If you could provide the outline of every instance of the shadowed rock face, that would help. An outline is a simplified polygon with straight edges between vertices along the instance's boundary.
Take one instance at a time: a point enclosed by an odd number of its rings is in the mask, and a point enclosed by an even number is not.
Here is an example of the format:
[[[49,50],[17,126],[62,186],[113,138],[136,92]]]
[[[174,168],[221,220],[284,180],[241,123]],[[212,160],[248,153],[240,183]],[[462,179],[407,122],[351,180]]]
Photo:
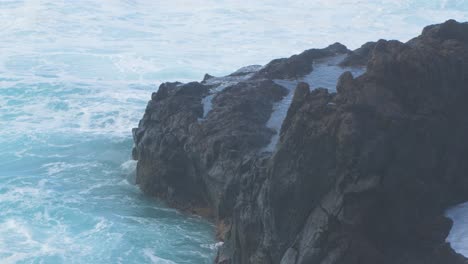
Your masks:
[[[214,217],[226,184],[232,179],[244,159],[254,158],[261,147],[267,144],[273,132],[264,125],[268,119],[272,110],[273,103],[281,99],[286,94],[286,89],[269,80],[239,82],[216,94],[213,100],[213,108],[202,121],[203,112],[202,99],[209,94],[209,90],[217,87],[195,83],[182,84],[178,83],[166,83],[161,85],[157,93],[153,94],[138,128],[133,131],[135,141],[134,158],[138,160],[136,181],[144,192],[165,199],[175,206]]]
[[[322,50],[311,50],[287,59],[274,60],[247,79],[226,88],[214,96],[212,109],[203,121],[198,121],[203,115],[202,101],[215,87],[198,83],[166,83],[154,94],[138,127],[134,131],[135,144],[134,157],[138,159],[137,180],[144,192],[166,199],[175,206],[213,217],[218,224],[219,238],[224,241],[216,259],[218,263],[376,264],[425,264],[468,263],[465,258],[455,253],[445,241],[452,224],[442,213],[450,206],[468,199],[468,141],[465,137],[468,133],[468,24],[448,21],[443,24],[426,27],[420,36],[406,43],[382,40],[367,44],[352,53],[338,43]],[[260,152],[275,132],[265,126],[276,104],[288,91],[271,80],[298,77],[311,72],[313,61],[338,53],[349,53],[342,65],[367,65],[367,73],[356,78],[346,72],[339,79],[336,94],[320,88],[311,91],[306,83],[299,83],[280,133],[280,140],[273,154]]]

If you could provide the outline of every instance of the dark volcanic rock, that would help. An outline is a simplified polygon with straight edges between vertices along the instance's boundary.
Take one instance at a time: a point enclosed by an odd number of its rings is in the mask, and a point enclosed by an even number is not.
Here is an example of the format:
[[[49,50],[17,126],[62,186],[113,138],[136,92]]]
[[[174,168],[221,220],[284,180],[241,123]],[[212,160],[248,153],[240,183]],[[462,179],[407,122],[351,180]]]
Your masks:
[[[366,66],[367,62],[368,62],[372,55],[372,51],[373,51],[376,44],[376,42],[368,42],[357,49],[349,53],[348,57],[340,64],[343,66]]]
[[[273,103],[281,99],[287,93],[286,89],[268,80],[234,83],[228,78],[231,85],[213,98],[213,109],[205,120],[199,121],[203,114],[202,98],[208,95],[210,89],[216,89],[211,85],[205,85],[198,83],[165,83],[160,86],[158,92],[153,94],[138,128],[134,129],[135,148],[132,156],[138,160],[137,171],[137,182],[145,193],[164,198],[176,207],[214,216],[225,186],[236,172],[243,159],[256,156],[260,148],[268,143],[273,131],[264,126],[273,108]]]
[[[345,264],[467,264],[467,260],[453,251],[445,239],[453,223],[443,215],[446,208],[468,199],[468,139],[467,105],[468,95],[468,23],[448,22],[425,28],[422,35],[406,43],[382,40],[368,44],[353,52],[337,44],[323,50],[310,50],[288,59],[275,60],[244,81],[230,86],[215,95],[212,110],[203,121],[198,120],[203,115],[202,99],[214,87],[197,83],[181,84],[163,84],[149,103],[144,116],[134,134],[136,146],[134,156],[138,161],[137,180],[144,191],[164,198],[177,206],[199,212],[208,212],[217,220],[219,238],[224,241],[216,259],[218,263]],[[292,78],[306,74],[311,70],[313,60],[337,53],[350,53],[343,65],[368,65],[366,74],[355,78],[348,72],[340,77],[336,94],[323,89],[311,90],[305,82],[298,84],[280,134],[280,140],[273,154],[260,152],[274,133],[265,126],[275,104],[288,92],[270,79]]]
[[[313,61],[319,59],[332,56],[339,54],[344,54],[350,51],[343,45],[339,43],[334,43],[336,44],[331,45],[324,49],[313,49],[307,50],[300,54],[291,56],[290,58],[286,58],[278,59],[272,61],[260,70],[256,75],[257,78],[282,79],[292,79],[296,78],[301,77],[311,72],[313,68],[312,65]]]
[[[208,93],[208,88],[198,83],[191,83],[184,85],[177,83],[165,83],[160,86],[158,92],[153,94],[138,128],[133,130],[134,139],[136,146],[133,152],[133,156],[138,159],[136,181],[144,192],[168,199],[173,203],[182,205],[208,208],[205,194],[198,191],[204,187],[203,181],[196,177],[197,168],[185,150],[185,144],[190,133],[191,124],[196,123],[203,112],[200,102],[202,96]]]

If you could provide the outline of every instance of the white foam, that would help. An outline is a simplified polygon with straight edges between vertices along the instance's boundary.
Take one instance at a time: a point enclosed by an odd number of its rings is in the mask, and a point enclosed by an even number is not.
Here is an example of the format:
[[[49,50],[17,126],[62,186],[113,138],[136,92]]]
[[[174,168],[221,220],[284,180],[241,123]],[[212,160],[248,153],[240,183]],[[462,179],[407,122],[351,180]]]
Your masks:
[[[447,240],[451,245],[451,246],[456,252],[468,257],[468,203],[464,203],[454,207],[448,210],[446,214],[449,217],[453,220],[453,225],[448,237],[447,236]]]
[[[137,163],[137,161],[133,160],[129,160],[121,164],[121,168],[125,173],[129,174],[135,172]]]
[[[0,125],[9,129],[1,132],[7,134],[27,134],[41,132],[92,133],[121,136],[131,135],[131,127],[136,125],[144,110],[149,92],[156,89],[155,85],[146,86],[142,89],[137,89],[126,84],[95,83],[91,86],[83,86],[78,83],[74,84],[59,83],[55,84],[28,84],[19,82],[11,86],[3,87],[14,94],[1,98],[5,105],[11,105],[11,107],[0,107],[0,116],[11,116],[11,118],[0,118]],[[4,94],[0,88],[0,94]]]
[[[202,247],[207,248],[214,250],[216,250],[223,246],[224,242],[221,241],[216,243],[210,244],[205,244],[201,245]]]
[[[32,208],[46,199],[51,195],[50,191],[45,189],[43,185],[35,186],[24,186],[20,187],[18,186],[10,185],[6,188],[2,188],[2,193],[0,193],[0,202],[5,203],[16,203],[20,204],[23,208]]]
[[[109,230],[108,229],[112,227],[112,223],[111,223],[107,220],[103,218],[99,218],[97,223],[95,224],[93,228],[79,234],[78,237],[79,238],[93,237],[94,234],[105,233]]]
[[[176,263],[169,260],[159,257],[154,253],[152,249],[148,248],[147,248],[143,250],[144,255],[152,262],[150,263],[157,264],[174,264]]]
[[[73,163],[75,164],[64,162],[51,162],[53,163],[48,163],[40,166],[43,168],[47,170],[47,175],[51,176],[59,174],[66,171],[72,171],[78,168],[87,169],[97,168],[98,164],[94,162],[89,162]]]
[[[41,239],[39,234],[31,229],[28,223],[23,221],[23,220],[10,218],[1,223],[0,224],[0,258],[2,263],[16,263],[37,258],[55,255],[63,255],[67,249],[71,251],[77,250],[71,244],[72,240],[68,236],[62,226],[56,226],[54,233],[50,233],[47,239]],[[79,250],[75,252],[79,256]]]

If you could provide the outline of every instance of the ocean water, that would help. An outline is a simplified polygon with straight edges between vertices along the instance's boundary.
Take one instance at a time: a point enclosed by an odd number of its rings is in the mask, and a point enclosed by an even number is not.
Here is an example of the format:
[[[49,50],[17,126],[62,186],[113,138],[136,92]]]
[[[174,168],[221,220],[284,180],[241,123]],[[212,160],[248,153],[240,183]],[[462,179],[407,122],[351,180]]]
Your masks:
[[[244,65],[263,64],[274,58],[286,56],[314,47],[323,47],[338,40],[352,49],[367,41],[382,38],[406,40],[418,34],[424,25],[441,22],[447,19],[468,20],[468,2],[464,0],[427,1],[411,0],[396,0],[274,1],[200,0],[188,1],[104,0],[100,1],[82,0],[0,0],[0,263],[211,263],[216,251],[213,226],[202,219],[178,213],[157,200],[143,196],[133,182],[135,163],[129,159],[132,146],[131,128],[136,126],[150,95],[161,81],[180,80],[200,80],[205,72],[221,77]]]

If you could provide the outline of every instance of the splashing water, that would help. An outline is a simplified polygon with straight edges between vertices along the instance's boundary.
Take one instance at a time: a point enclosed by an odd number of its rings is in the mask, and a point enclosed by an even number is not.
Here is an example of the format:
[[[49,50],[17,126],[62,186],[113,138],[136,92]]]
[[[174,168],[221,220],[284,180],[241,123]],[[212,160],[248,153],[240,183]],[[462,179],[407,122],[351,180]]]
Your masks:
[[[212,263],[216,249],[213,226],[199,218],[186,216],[166,207],[158,201],[146,197],[132,184],[135,164],[129,160],[132,145],[131,128],[136,126],[151,93],[161,81],[181,81],[198,80],[207,72],[220,77],[243,65],[264,64],[273,58],[284,57],[312,47],[319,48],[339,40],[353,49],[367,41],[382,38],[406,40],[418,34],[424,25],[451,19],[468,20],[468,3],[462,0],[428,1],[405,0],[353,1],[346,0],[324,1],[290,1],[286,4],[270,0],[255,2],[199,0],[190,2],[179,0],[168,1],[112,0],[100,1],[0,0],[0,263]]]
[[[447,211],[446,215],[453,220],[453,226],[451,230],[447,239],[450,243],[453,249],[458,253],[468,257],[468,203],[464,203],[459,205],[452,208]]]

